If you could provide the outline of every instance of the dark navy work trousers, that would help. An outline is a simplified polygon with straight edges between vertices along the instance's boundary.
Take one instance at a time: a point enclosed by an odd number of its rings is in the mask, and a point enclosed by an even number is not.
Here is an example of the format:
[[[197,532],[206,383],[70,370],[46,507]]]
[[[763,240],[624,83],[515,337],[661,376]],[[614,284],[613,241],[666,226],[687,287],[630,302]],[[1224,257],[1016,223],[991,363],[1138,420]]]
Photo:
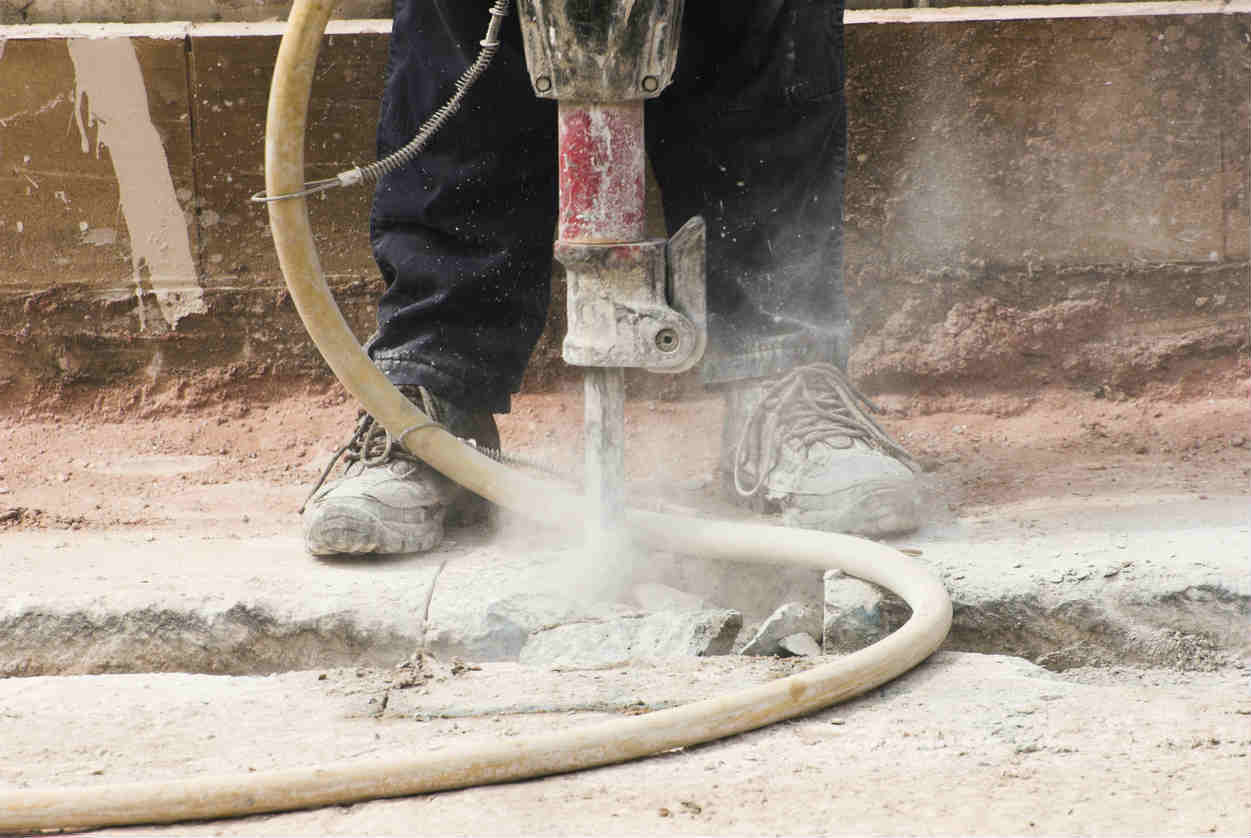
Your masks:
[[[708,290],[710,345],[703,367],[705,381],[718,383],[778,373],[802,362],[847,362],[849,327],[842,280],[841,219],[846,150],[842,0],[688,0],[673,85],[646,106],[647,150],[663,196],[666,226],[672,231],[697,213],[708,223]],[[500,52],[455,115],[416,161],[383,178],[377,186],[371,220],[372,247],[386,285],[369,354],[395,384],[420,385],[463,407],[506,413],[547,315],[557,203],[555,103],[534,97],[527,76],[518,23],[514,14],[505,21]],[[476,55],[488,21],[488,0],[395,0],[393,33],[378,132],[380,156],[408,142],[424,119],[452,95],[455,81]]]

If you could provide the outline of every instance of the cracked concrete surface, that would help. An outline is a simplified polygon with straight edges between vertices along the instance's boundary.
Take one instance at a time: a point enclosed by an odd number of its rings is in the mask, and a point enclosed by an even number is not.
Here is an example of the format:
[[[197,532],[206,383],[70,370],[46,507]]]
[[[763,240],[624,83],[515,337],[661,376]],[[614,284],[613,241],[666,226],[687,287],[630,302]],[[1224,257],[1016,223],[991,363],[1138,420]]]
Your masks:
[[[463,530],[432,555],[374,560],[314,561],[294,539],[153,538],[141,532],[63,534],[27,531],[0,535],[0,568],[12,584],[0,604],[0,673],[18,675],[151,671],[266,673],[314,666],[393,665],[425,642],[436,654],[480,660],[515,660],[530,633],[564,623],[616,619],[639,610],[629,599],[632,580],[666,575],[668,568],[639,562],[632,576],[602,577],[594,599],[570,572],[582,554],[576,546],[544,544],[542,534],[504,533],[497,539]],[[1107,495],[1075,499],[1041,499],[979,510],[953,522],[936,524],[900,542],[943,579],[955,601],[955,625],[947,648],[1021,655],[1056,669],[1111,661],[1203,670],[1247,656],[1251,588],[1245,561],[1251,550],[1245,499],[1237,496]],[[743,611],[748,630],[784,601],[807,598],[820,605],[820,576],[810,590],[799,585],[780,601],[717,602],[695,589],[713,607]],[[731,589],[706,575],[708,591]],[[762,573],[737,567],[725,573]]]
[[[609,567],[506,518],[496,535],[460,529],[432,556],[323,563],[302,554],[294,510],[351,416],[351,405],[301,398],[124,422],[22,419],[1,430],[15,456],[1,457],[0,568],[0,673],[0,698],[0,786],[19,788],[276,768],[439,748],[642,713],[786,674],[816,661],[719,657],[651,659],[589,669],[486,659],[515,657],[532,632],[555,625],[592,625],[682,602],[742,609],[745,636],[781,602],[821,602],[821,573],[754,572],[671,555]],[[893,429],[939,466],[935,506],[925,530],[898,542],[943,577],[958,607],[948,649],[913,674],[854,702],[766,730],[633,764],[538,781],[224,823],[180,825],[165,832],[467,834],[865,834],[1248,834],[1247,567],[1245,398],[1164,405],[1072,398],[1049,402],[1023,416],[924,414],[899,420]],[[716,405],[678,402],[635,405],[636,496],[666,500],[656,487],[681,488],[674,499],[723,518],[745,513],[693,503],[714,486],[698,476],[716,460]],[[559,397],[531,397],[501,421],[511,449],[530,455],[578,449],[563,431],[576,412]],[[395,667],[425,640],[440,658],[428,671]],[[483,659],[477,668],[454,665],[452,655]]]
[[[1060,834],[1245,835],[1251,827],[1251,711],[1243,674],[1080,670],[1053,674],[1018,658],[945,652],[895,682],[835,708],[738,737],[619,766],[533,781],[231,821],[106,831],[102,834],[430,834],[451,835],[686,834]],[[406,690],[392,688],[390,672],[368,668],[231,678],[178,673],[0,680],[0,740],[6,744],[0,782],[13,788],[87,784],[298,766],[454,748],[500,737],[518,737],[670,706],[785,675],[812,661],[718,657],[639,662],[626,668],[559,673],[508,663],[489,663]]]

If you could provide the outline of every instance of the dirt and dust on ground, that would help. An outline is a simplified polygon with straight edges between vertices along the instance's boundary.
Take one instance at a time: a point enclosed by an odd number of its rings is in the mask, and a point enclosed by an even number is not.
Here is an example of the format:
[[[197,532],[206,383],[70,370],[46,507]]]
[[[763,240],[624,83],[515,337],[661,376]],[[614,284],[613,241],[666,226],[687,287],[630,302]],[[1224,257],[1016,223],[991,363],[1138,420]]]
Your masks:
[[[627,765],[522,783],[229,822],[177,826],[172,831],[223,834],[761,834],[1247,834],[1251,826],[1251,707],[1247,703],[1247,490],[1251,467],[1251,379],[1242,365],[1140,388],[908,394],[874,393],[884,426],[922,461],[931,498],[926,528],[900,541],[952,590],[957,623],[945,651],[904,678],[842,706],[757,732]],[[636,659],[589,667],[525,665],[513,659],[474,660],[469,625],[488,626],[552,556],[573,551],[505,520],[492,530],[454,529],[437,555],[348,565],[316,562],[299,552],[297,509],[323,466],[351,431],[357,408],[333,382],[306,379],[278,381],[241,372],[180,389],[65,391],[54,403],[18,405],[0,418],[0,558],[13,585],[2,611],[4,673],[0,679],[1,787],[14,790],[269,769],[446,749],[660,709],[801,670],[830,658]],[[723,500],[715,474],[722,413],[717,396],[644,397],[628,405],[627,452],[632,503],[708,516],[749,517]],[[520,396],[500,424],[506,450],[576,473],[581,459],[581,393],[570,389]],[[428,640],[444,662],[419,679],[394,666]],[[602,619],[579,611],[570,622]]]
[[[277,381],[240,367],[164,388],[68,388],[0,412],[0,526],[7,528],[170,528],[175,531],[222,525],[238,536],[284,533],[296,522],[293,513],[319,472],[351,434],[358,408],[335,382],[324,379]],[[971,507],[1107,490],[1193,493],[1243,493],[1251,465],[1247,364],[1219,365],[1208,375],[1188,370],[1172,382],[1150,384],[1134,398],[1112,387],[1002,391],[937,389],[928,393],[870,393],[883,412],[879,422],[919,459],[941,488],[934,515],[958,515]],[[719,396],[697,394],[670,398],[632,398],[627,411],[627,469],[633,496],[640,502],[671,502],[741,516],[722,501],[715,475],[723,414]],[[576,477],[582,465],[581,388],[566,386],[557,391],[515,397],[512,413],[498,417],[504,449]]]

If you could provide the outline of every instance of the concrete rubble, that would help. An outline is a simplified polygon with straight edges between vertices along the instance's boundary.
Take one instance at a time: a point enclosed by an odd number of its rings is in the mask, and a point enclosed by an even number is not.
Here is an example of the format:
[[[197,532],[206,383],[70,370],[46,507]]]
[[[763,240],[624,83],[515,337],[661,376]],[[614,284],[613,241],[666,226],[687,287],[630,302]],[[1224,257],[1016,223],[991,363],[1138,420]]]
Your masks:
[[[848,576],[837,569],[826,572],[823,581],[824,600],[823,605],[822,648],[826,654],[851,652],[871,644],[890,632],[891,627],[883,612],[884,593],[876,585]]]
[[[779,643],[785,638],[798,633],[806,633],[811,636],[820,634],[820,617],[814,610],[802,603],[790,602],[781,606],[768,617],[742,649],[741,654],[751,656],[776,655],[785,653]]]
[[[516,660],[530,637],[535,633],[561,625],[611,617],[624,609],[610,604],[587,604],[549,594],[537,593],[518,593],[488,603],[480,614],[460,624],[439,626],[427,634],[427,644],[444,654],[461,656],[473,660],[493,661]]]
[[[638,658],[655,657],[712,656],[728,654],[742,625],[741,613],[731,610],[706,610],[686,613],[666,612],[649,615],[631,615],[603,621],[569,623],[533,632],[520,652],[520,663],[561,667],[597,667],[619,665]]]
[[[782,638],[778,643],[779,652],[794,656],[810,657],[822,655],[822,648],[810,634],[800,632]]]

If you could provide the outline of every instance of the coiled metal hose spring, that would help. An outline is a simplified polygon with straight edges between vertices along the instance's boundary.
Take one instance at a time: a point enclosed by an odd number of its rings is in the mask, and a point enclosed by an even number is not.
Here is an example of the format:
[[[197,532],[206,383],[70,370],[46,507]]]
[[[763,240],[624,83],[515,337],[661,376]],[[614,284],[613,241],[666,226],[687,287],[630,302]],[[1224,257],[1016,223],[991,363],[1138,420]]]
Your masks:
[[[376,162],[341,173],[338,177],[346,185],[364,182],[375,182],[385,175],[411,162],[424,148],[429,141],[459,109],[467,92],[489,66],[499,48],[499,31],[509,10],[510,0],[497,0],[489,9],[491,19],[477,58],[462,74],[457,81],[455,94],[423,123],[414,137],[404,146]]]
[[[425,120],[413,138],[400,148],[376,162],[344,171],[332,178],[305,183],[303,190],[269,197],[264,191],[252,195],[252,201],[266,203],[311,195],[337,187],[344,187],[376,182],[385,175],[411,162],[460,108],[467,93],[490,65],[500,45],[499,34],[503,20],[508,15],[511,0],[496,0],[489,9],[490,19],[485,36],[480,42],[481,48],[475,60],[455,82],[456,91],[448,101]]]

